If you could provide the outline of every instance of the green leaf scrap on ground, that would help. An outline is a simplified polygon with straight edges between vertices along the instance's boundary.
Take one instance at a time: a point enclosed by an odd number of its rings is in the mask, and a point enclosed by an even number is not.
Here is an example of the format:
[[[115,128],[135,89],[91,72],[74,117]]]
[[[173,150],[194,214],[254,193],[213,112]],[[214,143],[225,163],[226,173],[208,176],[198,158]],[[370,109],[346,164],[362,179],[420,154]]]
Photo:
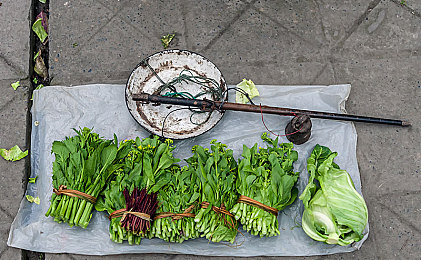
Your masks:
[[[15,91],[20,85],[20,81],[17,81],[13,83],[12,82],[11,86]]]
[[[33,90],[38,90],[44,87],[46,87],[42,84],[40,84]],[[33,93],[32,96],[30,100],[33,100]]]
[[[34,197],[30,195],[26,195],[26,199],[31,203],[35,203],[39,205],[40,203],[40,201],[39,197],[34,198]]]
[[[33,177],[35,178],[29,178],[29,183],[35,183],[38,177],[38,176]]]
[[[242,90],[247,93],[250,99],[255,98],[253,97],[259,96],[259,93],[254,83],[250,80],[243,79],[243,80],[241,83],[237,84],[237,88],[241,89]],[[248,102],[249,101],[247,97],[243,94],[242,93],[237,91],[236,96],[236,103],[240,103],[244,104]]]
[[[44,4],[46,3],[46,0],[40,0],[38,1]]]
[[[161,37],[161,41],[164,48],[165,49],[167,49],[169,45],[175,36],[174,32],[173,34],[168,34]]]
[[[5,160],[12,161],[17,161],[27,156],[28,154],[28,150],[27,150],[23,152],[18,146],[19,145],[16,145],[9,150],[4,149],[0,149],[0,154]]]
[[[400,3],[402,6],[407,6],[407,4],[406,0],[401,0]]]
[[[44,43],[48,35],[44,28],[42,24],[42,18],[38,18],[34,23],[32,26],[32,30],[36,33],[42,43]]]

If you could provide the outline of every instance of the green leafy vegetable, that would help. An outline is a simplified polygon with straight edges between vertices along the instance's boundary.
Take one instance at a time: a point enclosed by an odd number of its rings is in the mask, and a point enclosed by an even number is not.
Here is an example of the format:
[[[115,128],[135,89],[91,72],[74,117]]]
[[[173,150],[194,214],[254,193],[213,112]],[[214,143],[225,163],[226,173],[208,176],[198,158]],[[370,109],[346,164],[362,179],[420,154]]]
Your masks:
[[[259,96],[259,93],[254,83],[250,80],[243,79],[243,80],[241,83],[237,84],[237,88],[241,89],[242,90],[247,93],[250,99],[255,98],[253,97]],[[236,103],[240,103],[244,104],[248,102],[250,102],[249,101],[245,95],[238,91],[237,90],[236,97]]]
[[[11,84],[11,85],[14,90],[18,90],[17,89],[20,85],[20,81],[17,81]]]
[[[156,135],[152,138],[129,140],[120,143],[117,157],[121,159],[117,162],[123,166],[116,172],[116,178],[108,184],[106,188],[101,194],[95,206],[96,210],[101,211],[106,211],[110,214],[117,210],[124,209],[128,210],[124,192],[133,194],[134,191],[146,189],[150,194],[154,194],[167,184],[170,179],[171,172],[180,167],[175,164],[180,160],[173,157],[172,152],[175,148],[170,139],[162,143]],[[116,218],[111,218],[109,231],[111,240],[118,243],[121,243],[126,240],[131,244],[139,244],[142,237],[147,235],[145,230],[139,233],[128,230],[120,224],[121,216]]]
[[[33,177],[35,178],[29,178],[29,181],[27,182],[31,183],[35,183],[38,177],[38,176]]]
[[[92,196],[96,198],[108,182],[113,173],[123,166],[114,162],[120,160],[122,155],[117,153],[118,151],[117,146],[110,140],[101,139],[98,134],[93,133],[91,129],[84,128],[79,131],[75,130],[78,135],[61,141],[55,141],[52,146],[52,151],[55,155],[55,160],[53,163],[53,185],[55,189],[59,190],[61,185],[65,186],[69,189],[79,191]],[[52,194],[51,205],[45,216],[52,216],[56,222],[66,222],[71,226],[75,225],[85,228],[87,227],[92,216],[93,204],[85,199],[63,195]]]
[[[167,49],[169,45],[175,36],[174,32],[173,34],[168,34],[161,37],[161,42],[165,50],[166,49]]]
[[[43,44],[48,36],[48,35],[42,23],[43,18],[38,18],[34,23],[32,26],[32,29],[36,34],[39,38]]]
[[[194,146],[192,150],[194,155],[186,160],[189,165],[189,171],[192,171],[197,176],[200,189],[199,202],[201,203],[206,202],[210,204],[205,208],[201,208],[195,218],[196,228],[205,237],[213,242],[227,241],[234,242],[237,232],[238,223],[229,215],[222,213],[217,213],[212,209],[212,205],[219,208],[225,208],[228,212],[235,205],[238,196],[235,190],[235,181],[237,168],[237,164],[233,156],[233,150],[226,149],[226,145],[214,140],[211,143],[211,149],[206,149],[200,146]]]
[[[40,201],[39,197],[34,198],[34,197],[30,195],[26,195],[26,199],[31,203],[35,203],[39,205],[40,203]]]
[[[198,210],[197,199],[199,198],[200,194],[199,186],[197,182],[197,177],[194,171],[189,171],[188,167],[184,167],[181,169],[178,167],[173,167],[171,173],[168,172],[165,177],[160,180],[153,188],[153,191],[158,191],[158,198],[160,206],[158,207],[157,214],[174,213],[184,213],[186,209],[191,209],[186,213],[195,214]],[[170,242],[182,242],[189,239],[193,239],[199,237],[199,232],[195,227],[194,217],[183,217],[179,219],[173,219],[169,216],[154,220],[149,234],[149,238],[157,237]]]
[[[323,146],[316,145],[307,161],[307,168],[310,175],[308,184],[300,197],[303,202],[305,208],[302,220],[302,226],[307,235],[315,240],[324,242],[328,244],[348,245],[353,242],[360,241],[363,237],[363,233],[368,221],[368,214],[367,207],[363,198],[355,189],[354,184],[348,173],[332,161],[338,154]]]
[[[28,150],[24,151],[21,150],[18,145],[16,145],[9,150],[8,150],[1,148],[0,149],[0,154],[5,160],[12,161],[16,161],[20,160],[28,155]]]
[[[278,143],[278,138],[274,139],[269,138],[266,133],[262,133],[262,139],[268,144],[268,148],[258,148],[256,143],[251,149],[244,145],[242,154],[243,158],[240,160],[236,185],[238,193],[248,197],[275,209],[279,211],[283,209],[294,202],[298,194],[298,190],[295,186],[300,173],[293,171],[293,164],[298,158],[298,153],[294,151],[292,143]],[[230,210],[238,221],[239,219],[244,228],[253,235],[268,236],[275,236],[279,233],[277,216],[258,207],[249,205],[242,203],[238,203]]]

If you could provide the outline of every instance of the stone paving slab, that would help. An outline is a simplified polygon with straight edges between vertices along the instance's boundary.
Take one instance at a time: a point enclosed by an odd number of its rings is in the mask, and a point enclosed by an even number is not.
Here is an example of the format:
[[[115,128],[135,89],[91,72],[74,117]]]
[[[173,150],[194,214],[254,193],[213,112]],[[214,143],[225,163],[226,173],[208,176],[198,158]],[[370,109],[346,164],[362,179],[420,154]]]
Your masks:
[[[17,212],[24,193],[23,179],[26,174],[26,163],[28,158],[15,162],[9,162],[0,157],[0,251],[0,259],[21,259],[21,249],[9,248],[6,244],[11,224]],[[29,81],[21,81],[21,86],[15,92],[10,85],[15,80],[0,80],[0,148],[4,148],[9,149],[15,145],[19,145],[22,150],[26,150],[26,129],[27,107],[27,90],[29,85]]]
[[[0,7],[0,35],[2,35],[0,46],[0,63],[6,61],[15,71],[19,73],[19,78],[25,78],[29,73],[29,31],[30,27],[29,22],[30,1],[24,0],[17,1],[11,0],[1,0],[2,4]],[[0,79],[5,79],[1,74]]]
[[[394,259],[401,258],[416,259],[420,254],[421,237],[419,211],[421,156],[419,148],[420,132],[421,62],[419,51],[421,47],[421,31],[420,1],[407,0],[407,6],[402,6],[398,0],[384,1],[330,1],[326,0],[304,1],[202,1],[180,0],[168,2],[89,0],[83,10],[75,7],[78,2],[53,1],[50,5],[51,14],[50,73],[54,78],[52,84],[76,84],[97,82],[124,83],[134,66],[143,58],[162,49],[159,39],[164,33],[177,32],[177,40],[172,47],[197,51],[213,61],[221,70],[229,83],[234,84],[246,76],[258,84],[325,84],[352,83],[352,89],[347,108],[349,113],[409,119],[413,124],[412,128],[406,129],[386,126],[382,127],[364,124],[356,124],[358,139],[357,154],[359,161],[363,190],[369,208],[370,236],[360,250],[352,253],[310,258],[315,259]],[[137,259],[145,257],[159,259],[196,259],[205,257],[158,254],[109,256],[104,257],[61,254],[46,254],[46,259]]]

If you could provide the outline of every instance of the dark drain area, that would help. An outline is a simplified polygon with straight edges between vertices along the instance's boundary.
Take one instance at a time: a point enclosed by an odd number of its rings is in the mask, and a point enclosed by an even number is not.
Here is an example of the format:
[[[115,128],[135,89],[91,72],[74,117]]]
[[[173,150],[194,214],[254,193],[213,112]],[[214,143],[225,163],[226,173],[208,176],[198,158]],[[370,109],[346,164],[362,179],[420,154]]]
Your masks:
[[[43,18],[44,26],[48,30],[45,30],[48,35],[49,2],[49,0],[45,0],[45,4],[38,0],[32,0],[29,12],[30,40],[30,46],[29,50],[30,52],[29,69],[31,86],[28,91],[28,100],[26,136],[26,146],[29,151],[31,142],[32,118],[31,114],[33,91],[44,86],[48,86],[50,82],[50,78],[48,74],[49,62],[49,40],[48,36],[43,43],[32,28],[33,24],[40,18]],[[43,260],[46,258],[44,253],[22,250],[22,260]],[[30,158],[30,151],[29,155],[25,162],[26,175],[23,178],[23,186],[25,190],[28,183],[28,179],[31,173]]]

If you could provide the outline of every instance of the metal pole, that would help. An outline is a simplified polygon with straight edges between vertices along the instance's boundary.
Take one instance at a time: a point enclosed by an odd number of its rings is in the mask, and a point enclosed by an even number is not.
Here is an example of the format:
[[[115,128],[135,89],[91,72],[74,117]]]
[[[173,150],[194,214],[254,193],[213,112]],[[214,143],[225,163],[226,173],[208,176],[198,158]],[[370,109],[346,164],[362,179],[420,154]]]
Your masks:
[[[278,107],[253,105],[249,104],[242,104],[227,102],[193,99],[168,97],[156,95],[151,95],[143,93],[141,94],[133,94],[132,100],[138,101],[167,104],[195,107],[205,110],[209,110],[210,111],[219,109],[222,110],[230,110],[257,113],[274,114],[284,116],[298,116],[304,114],[314,118],[328,119],[345,121],[349,121],[371,123],[404,126],[412,126],[409,122],[400,120],[380,118],[362,116],[346,114],[342,114],[307,110],[294,109]]]

